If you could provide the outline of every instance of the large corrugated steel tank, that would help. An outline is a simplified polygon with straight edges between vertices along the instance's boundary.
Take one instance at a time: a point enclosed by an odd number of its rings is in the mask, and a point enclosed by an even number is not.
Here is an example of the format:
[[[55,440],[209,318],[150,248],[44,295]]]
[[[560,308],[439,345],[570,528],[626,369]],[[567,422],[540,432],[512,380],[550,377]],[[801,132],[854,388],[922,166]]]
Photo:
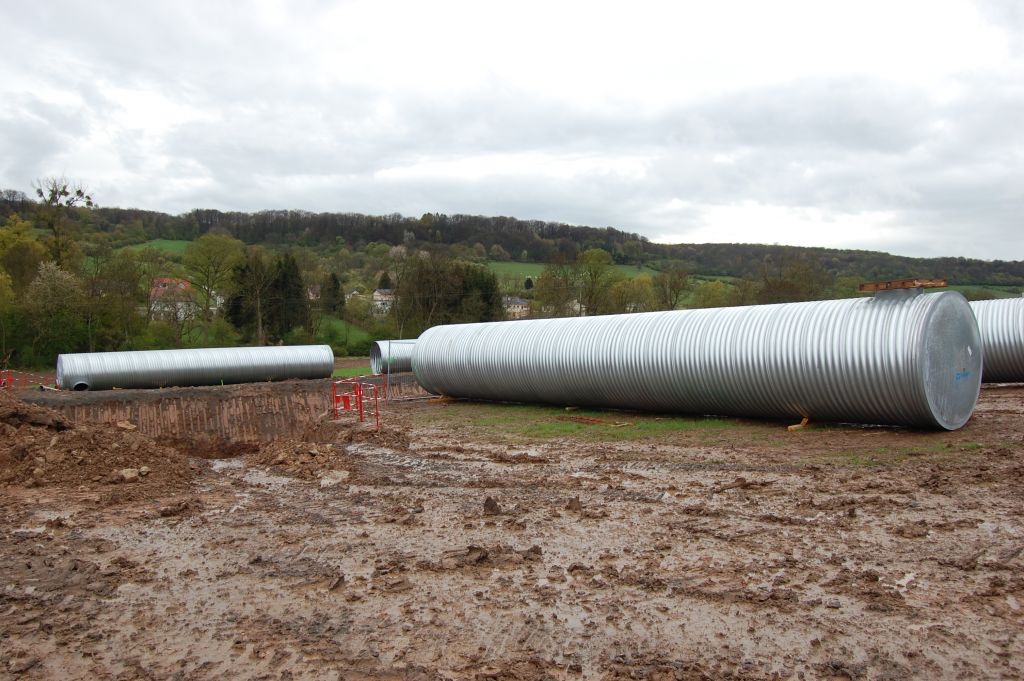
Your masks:
[[[968,421],[979,395],[982,349],[977,325],[967,301],[957,292],[894,291],[867,298],[745,307],[441,326],[425,330],[414,347],[413,368],[419,384],[431,393],[465,398],[776,418],[791,418],[956,429]]]
[[[56,374],[57,386],[70,390],[99,390],[115,388],[149,388],[243,383],[291,379],[313,379],[330,377],[333,372],[333,352],[327,344],[306,346],[285,346],[166,350],[63,354],[58,356]]]
[[[976,316],[984,347],[983,382],[1024,382],[1024,297],[996,300],[971,302],[970,304]]]
[[[388,373],[412,372],[412,358],[414,347],[416,343],[416,339],[401,339],[399,340],[384,340],[372,342],[370,349],[370,366],[372,374],[377,375]]]

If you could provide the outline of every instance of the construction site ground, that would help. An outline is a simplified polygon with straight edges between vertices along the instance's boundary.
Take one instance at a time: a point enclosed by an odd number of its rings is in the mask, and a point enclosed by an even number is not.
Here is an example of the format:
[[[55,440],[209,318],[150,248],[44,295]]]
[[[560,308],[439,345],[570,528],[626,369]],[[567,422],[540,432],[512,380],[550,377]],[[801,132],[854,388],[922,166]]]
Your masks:
[[[492,404],[422,398],[388,402],[379,432],[347,413],[331,421],[328,381],[154,391],[0,396],[0,679],[907,679],[1015,679],[1024,677],[1024,386],[986,386],[969,425],[950,433],[817,423],[791,433],[782,422]]]

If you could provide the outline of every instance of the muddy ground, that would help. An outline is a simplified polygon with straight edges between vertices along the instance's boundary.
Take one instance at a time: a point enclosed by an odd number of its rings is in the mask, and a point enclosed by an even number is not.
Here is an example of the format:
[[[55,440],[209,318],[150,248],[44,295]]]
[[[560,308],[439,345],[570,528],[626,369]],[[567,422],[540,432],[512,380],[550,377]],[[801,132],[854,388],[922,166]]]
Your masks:
[[[132,424],[72,424],[55,411],[5,398],[0,407],[0,679],[388,679],[639,678],[662,679],[1006,679],[1024,677],[1024,386],[985,387],[974,419],[957,433],[815,424],[791,433],[785,423],[658,416],[432,400],[388,403],[380,433],[357,425],[348,415],[340,423],[314,422],[275,441],[225,444],[208,452],[179,447],[136,431]]]

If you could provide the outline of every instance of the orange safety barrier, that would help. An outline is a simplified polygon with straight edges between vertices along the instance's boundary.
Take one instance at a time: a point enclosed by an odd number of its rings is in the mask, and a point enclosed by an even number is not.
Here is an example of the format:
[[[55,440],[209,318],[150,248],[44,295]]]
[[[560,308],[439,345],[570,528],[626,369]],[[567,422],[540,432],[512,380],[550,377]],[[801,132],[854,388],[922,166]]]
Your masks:
[[[360,422],[364,422],[368,408],[367,402],[372,398],[372,402],[376,429],[380,429],[379,393],[377,384],[365,383],[357,379],[349,379],[332,382],[332,399],[334,419],[340,418],[341,411],[357,411]]]
[[[41,386],[45,386],[47,381],[46,377],[25,372],[7,369],[0,369],[0,390],[28,389],[31,383],[34,383]]]

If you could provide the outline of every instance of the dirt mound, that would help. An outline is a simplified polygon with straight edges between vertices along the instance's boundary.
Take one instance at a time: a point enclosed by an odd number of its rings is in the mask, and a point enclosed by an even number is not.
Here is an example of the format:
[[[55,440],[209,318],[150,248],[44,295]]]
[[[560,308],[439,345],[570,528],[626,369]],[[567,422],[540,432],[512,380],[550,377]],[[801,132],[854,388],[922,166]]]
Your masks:
[[[135,430],[135,425],[125,422],[118,425],[73,425],[52,409],[26,403],[7,393],[0,393],[0,485],[44,486],[102,488],[117,485],[125,486],[115,496],[120,500],[157,496],[184,486],[192,476],[187,458],[174,449],[161,445]]]
[[[55,411],[45,407],[29,403],[16,398],[9,392],[0,392],[0,423],[15,427],[24,425],[48,428],[58,431],[70,429],[73,425]]]
[[[347,431],[343,441],[347,443],[358,442],[371,444],[397,451],[408,451],[410,443],[409,434],[403,429],[383,425],[378,429],[364,427],[356,428],[351,428]]]
[[[354,471],[351,458],[346,451],[346,445],[354,442],[368,443],[398,451],[407,451],[409,444],[408,434],[402,430],[382,426],[379,430],[371,426],[348,420],[333,421],[325,419],[309,425],[299,437],[274,440],[261,446],[258,451],[245,453],[246,461],[252,465],[277,467],[283,473],[305,479],[320,479],[329,471]]]
[[[271,466],[288,475],[304,479],[313,479],[321,477],[325,472],[333,470],[346,470],[346,458],[343,443],[348,437],[353,426],[350,421],[321,420],[307,426],[299,437],[276,439],[261,445],[257,450],[244,453],[247,464],[261,466]]]
[[[322,418],[306,425],[296,438],[307,442],[341,442],[350,437],[353,431],[367,427],[352,419],[335,420],[328,418]]]
[[[344,445],[327,442],[316,443],[301,439],[288,439],[275,441],[263,447],[257,452],[245,455],[246,460],[250,465],[271,466],[288,475],[304,479],[317,479],[322,477],[329,471],[337,471],[350,470],[351,459],[344,450]]]

